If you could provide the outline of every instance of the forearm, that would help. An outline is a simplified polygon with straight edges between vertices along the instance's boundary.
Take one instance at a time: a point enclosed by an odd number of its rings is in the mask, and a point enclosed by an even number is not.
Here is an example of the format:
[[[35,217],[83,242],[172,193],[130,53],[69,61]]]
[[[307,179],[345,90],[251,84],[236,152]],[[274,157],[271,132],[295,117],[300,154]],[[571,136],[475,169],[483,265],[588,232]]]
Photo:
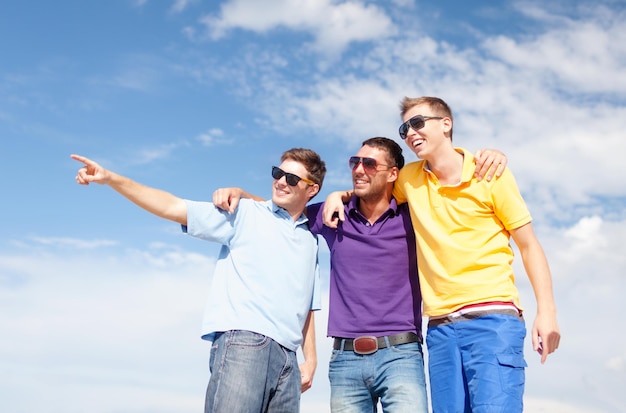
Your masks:
[[[556,313],[556,307],[553,292],[552,278],[546,256],[542,248],[537,242],[520,250],[524,266],[526,272],[534,292],[537,304],[537,313],[549,315]]]
[[[165,191],[158,189],[149,187],[113,172],[108,171],[108,175],[106,180],[106,184],[123,196],[143,209],[157,216],[185,225],[187,224],[187,209],[184,200]]]
[[[541,364],[545,363],[549,354],[553,353],[559,347],[560,339],[560,332],[557,319],[557,312],[552,289],[552,283],[551,276],[546,257],[538,243],[536,245],[529,248],[520,249],[524,261],[524,265],[535,294],[537,306],[536,318],[533,324],[531,336],[534,350],[538,352],[541,356]]]
[[[247,199],[251,199],[255,201],[261,201],[259,202],[265,201],[265,199],[261,197],[251,194],[243,190],[241,190],[241,198]]]
[[[305,361],[307,364],[312,363],[313,367],[317,365],[316,346],[315,327],[314,316],[314,311],[309,311],[309,316],[308,314],[307,320],[303,329],[303,339],[302,350]]]
[[[317,364],[315,337],[314,318],[313,311],[310,311],[302,332],[303,336],[302,350],[304,358],[304,362],[299,367],[301,375],[301,392],[305,392],[311,387]]]
[[[344,203],[345,203],[349,202],[353,195],[354,191],[352,190],[348,190],[344,191],[338,191],[341,197],[341,201]]]
[[[536,299],[538,313],[552,314],[556,312],[552,286],[552,279],[548,262],[542,247],[536,237],[531,222],[512,231],[511,233],[515,242],[519,248],[524,267],[534,292]]]

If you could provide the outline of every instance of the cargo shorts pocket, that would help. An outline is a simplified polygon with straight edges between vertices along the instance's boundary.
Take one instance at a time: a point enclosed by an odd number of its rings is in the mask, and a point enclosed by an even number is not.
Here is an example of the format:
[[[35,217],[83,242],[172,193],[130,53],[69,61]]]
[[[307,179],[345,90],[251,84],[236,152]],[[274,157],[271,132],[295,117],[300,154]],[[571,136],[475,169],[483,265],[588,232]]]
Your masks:
[[[522,398],[523,396],[525,377],[525,368],[527,365],[524,358],[523,353],[502,353],[497,355],[497,359],[500,366],[499,370],[502,389],[505,393]]]

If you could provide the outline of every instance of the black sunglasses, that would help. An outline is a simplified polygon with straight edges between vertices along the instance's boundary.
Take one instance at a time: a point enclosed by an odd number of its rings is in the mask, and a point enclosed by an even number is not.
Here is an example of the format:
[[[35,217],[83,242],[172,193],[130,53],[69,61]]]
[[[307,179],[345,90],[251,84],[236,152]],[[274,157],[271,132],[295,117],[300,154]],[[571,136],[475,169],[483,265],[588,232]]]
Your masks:
[[[361,163],[362,163],[364,170],[371,173],[378,171],[377,167],[380,166],[389,167],[393,167],[390,165],[378,164],[375,158],[353,156],[349,160],[349,166],[351,170],[354,170]]]
[[[418,115],[411,118],[402,124],[399,128],[399,134],[402,139],[406,139],[408,133],[410,128],[416,131],[424,127],[425,125],[425,121],[431,119],[443,119],[443,117],[426,116]]]
[[[278,180],[285,176],[286,183],[290,186],[296,186],[301,179],[304,182],[309,185],[313,185],[316,183],[306,178],[302,178],[294,174],[286,172],[278,167],[274,166],[272,168],[272,177],[277,180]]]

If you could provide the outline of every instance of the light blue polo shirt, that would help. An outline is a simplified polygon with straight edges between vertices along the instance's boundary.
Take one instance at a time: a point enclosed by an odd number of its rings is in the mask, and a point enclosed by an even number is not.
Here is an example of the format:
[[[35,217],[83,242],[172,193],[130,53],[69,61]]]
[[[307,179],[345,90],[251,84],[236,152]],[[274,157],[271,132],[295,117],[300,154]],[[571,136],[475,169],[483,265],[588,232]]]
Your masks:
[[[321,306],[319,289],[318,238],[309,231],[307,218],[303,215],[295,222],[287,212],[270,201],[260,202],[242,199],[232,216],[216,207],[211,203],[186,200],[187,208],[187,226],[182,231],[200,239],[221,243],[222,247],[217,261],[203,321],[202,338],[212,342],[215,332],[234,330],[248,330],[268,336],[287,348],[294,351],[302,344],[302,332],[309,310],[318,310]]]

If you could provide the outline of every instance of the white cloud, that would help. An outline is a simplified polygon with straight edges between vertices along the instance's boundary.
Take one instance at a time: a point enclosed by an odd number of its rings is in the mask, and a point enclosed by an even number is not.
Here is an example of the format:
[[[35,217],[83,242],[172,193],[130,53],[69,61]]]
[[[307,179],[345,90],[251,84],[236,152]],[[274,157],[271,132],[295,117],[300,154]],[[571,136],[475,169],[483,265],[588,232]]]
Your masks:
[[[196,2],[196,0],[174,0],[174,2],[172,6],[171,7],[171,11],[177,13],[179,13],[183,11],[192,3]]]
[[[576,249],[586,249],[590,247],[601,248],[606,247],[608,242],[600,231],[603,223],[601,218],[597,216],[591,217],[584,217],[575,225],[565,232],[565,236],[575,240],[576,244]]]
[[[179,13],[183,11],[191,4],[197,2],[197,0],[172,0],[172,4],[169,10],[174,13]],[[142,7],[147,4],[150,0],[133,0],[134,7]]]
[[[571,403],[566,400],[557,401],[553,399],[545,398],[546,399],[538,398],[526,398],[524,402],[524,411],[528,413],[606,413],[606,410],[590,406],[582,406]]]
[[[73,248],[84,249],[91,249],[110,246],[114,246],[118,244],[118,242],[113,240],[88,240],[63,237],[31,237],[31,240],[37,243],[53,247]]]
[[[527,69],[532,77],[543,79],[548,85],[565,89],[572,88],[580,92],[591,92],[613,94],[625,93],[626,89],[626,74],[623,69],[626,64],[626,27],[621,23],[625,13],[600,7],[589,10],[592,19],[558,19],[551,28],[535,37],[518,41],[502,36],[485,41],[485,49],[490,51],[504,62],[519,69]]]
[[[545,365],[540,364],[538,355],[533,353],[527,336],[526,357],[529,366],[527,373],[527,411],[536,412],[552,411],[567,412],[618,412],[625,401],[622,389],[626,384],[623,368],[625,338],[616,318],[621,312],[622,297],[626,294],[626,282],[621,271],[626,267],[626,255],[622,246],[626,244],[626,220],[615,222],[604,221],[596,217],[584,217],[568,227],[560,228],[541,225],[535,227],[547,255],[552,273],[558,320],[562,336],[559,348],[554,354],[549,356]],[[519,258],[515,258],[515,268],[527,325],[529,333],[536,313],[535,299]]]
[[[617,371],[618,372],[625,372],[626,370],[626,357],[622,356],[617,356],[611,358],[607,361],[606,366],[608,369]]]
[[[91,85],[102,86],[108,89],[111,88],[119,89],[123,92],[139,92],[147,94],[160,92],[165,88],[170,86],[170,76],[176,77],[176,71],[180,69],[176,61],[169,60],[165,57],[157,54],[141,53],[130,53],[126,55],[120,56],[110,62],[111,65],[104,66],[101,70],[107,70],[104,75],[92,75],[91,80]]]
[[[190,146],[186,141],[179,141],[170,143],[162,144],[152,147],[146,147],[137,149],[136,155],[132,160],[132,164],[137,165],[144,165],[155,161],[169,158],[174,151],[180,148]]]
[[[276,0],[269,2],[260,2],[253,0],[232,0],[221,5],[219,16],[211,15],[205,16],[202,20],[214,40],[220,39],[233,29],[243,29],[263,34],[279,28],[286,28],[293,31],[309,33],[314,38],[313,47],[318,53],[334,55],[342,52],[351,42],[379,40],[393,33],[394,29],[391,20],[381,9],[374,5],[367,5],[358,1],[339,2],[331,0],[310,0],[306,1],[290,0]]]
[[[209,345],[199,338],[202,314],[215,259],[162,244],[143,250],[128,250],[122,255],[101,250],[97,253],[63,254],[24,250],[16,254],[0,256],[0,274],[20,272],[23,282],[10,284],[0,277],[0,327],[4,332],[0,345],[0,365],[4,373],[0,379],[0,385],[3,389],[3,403],[22,408],[17,413],[44,410],[51,412],[89,411],[94,413],[118,411],[139,412],[147,408],[157,412],[193,412],[201,409],[206,385]],[[37,398],[28,397],[25,389],[39,388]]]
[[[126,70],[115,75],[110,81],[111,85],[125,89],[130,89],[136,91],[151,91],[155,85],[159,83],[159,76],[160,78],[159,72],[149,67],[135,67]]]
[[[0,255],[0,274],[14,274],[19,270],[22,282],[15,284],[0,276],[0,328],[4,333],[0,346],[0,367],[4,373],[0,379],[4,403],[22,408],[11,412],[22,413],[44,410],[51,413],[79,412],[108,413],[118,411],[130,412],[189,413],[201,410],[208,376],[209,343],[200,339],[201,321],[215,259],[201,254],[187,252],[180,247],[163,243],[154,243],[144,249],[130,249],[120,252],[107,249],[79,254],[63,254],[51,246],[48,250],[23,249],[9,255]],[[330,339],[326,338],[328,296],[324,294],[324,309],[316,314],[319,362],[314,386],[303,398],[303,412],[328,412],[327,362],[330,355]],[[38,388],[37,398],[29,397],[28,389]]]
[[[212,146],[216,145],[232,143],[232,139],[228,139],[224,138],[224,130],[217,128],[213,128],[197,136],[196,139],[201,142],[205,146]]]
[[[580,293],[584,291],[584,286],[588,286],[587,294],[593,296],[600,292],[605,295],[605,299],[612,297],[616,302],[620,302],[619,295],[626,292],[622,290],[626,285],[620,272],[619,268],[626,268],[626,255],[619,252],[626,243],[626,221],[606,221],[597,216],[582,217],[570,227],[557,230],[553,229],[547,236],[551,250],[549,255],[556,261],[552,264],[556,277],[565,277],[564,281],[569,278],[571,274],[589,274],[590,278],[572,279],[569,287],[581,287]],[[604,306],[614,305],[608,301]]]

